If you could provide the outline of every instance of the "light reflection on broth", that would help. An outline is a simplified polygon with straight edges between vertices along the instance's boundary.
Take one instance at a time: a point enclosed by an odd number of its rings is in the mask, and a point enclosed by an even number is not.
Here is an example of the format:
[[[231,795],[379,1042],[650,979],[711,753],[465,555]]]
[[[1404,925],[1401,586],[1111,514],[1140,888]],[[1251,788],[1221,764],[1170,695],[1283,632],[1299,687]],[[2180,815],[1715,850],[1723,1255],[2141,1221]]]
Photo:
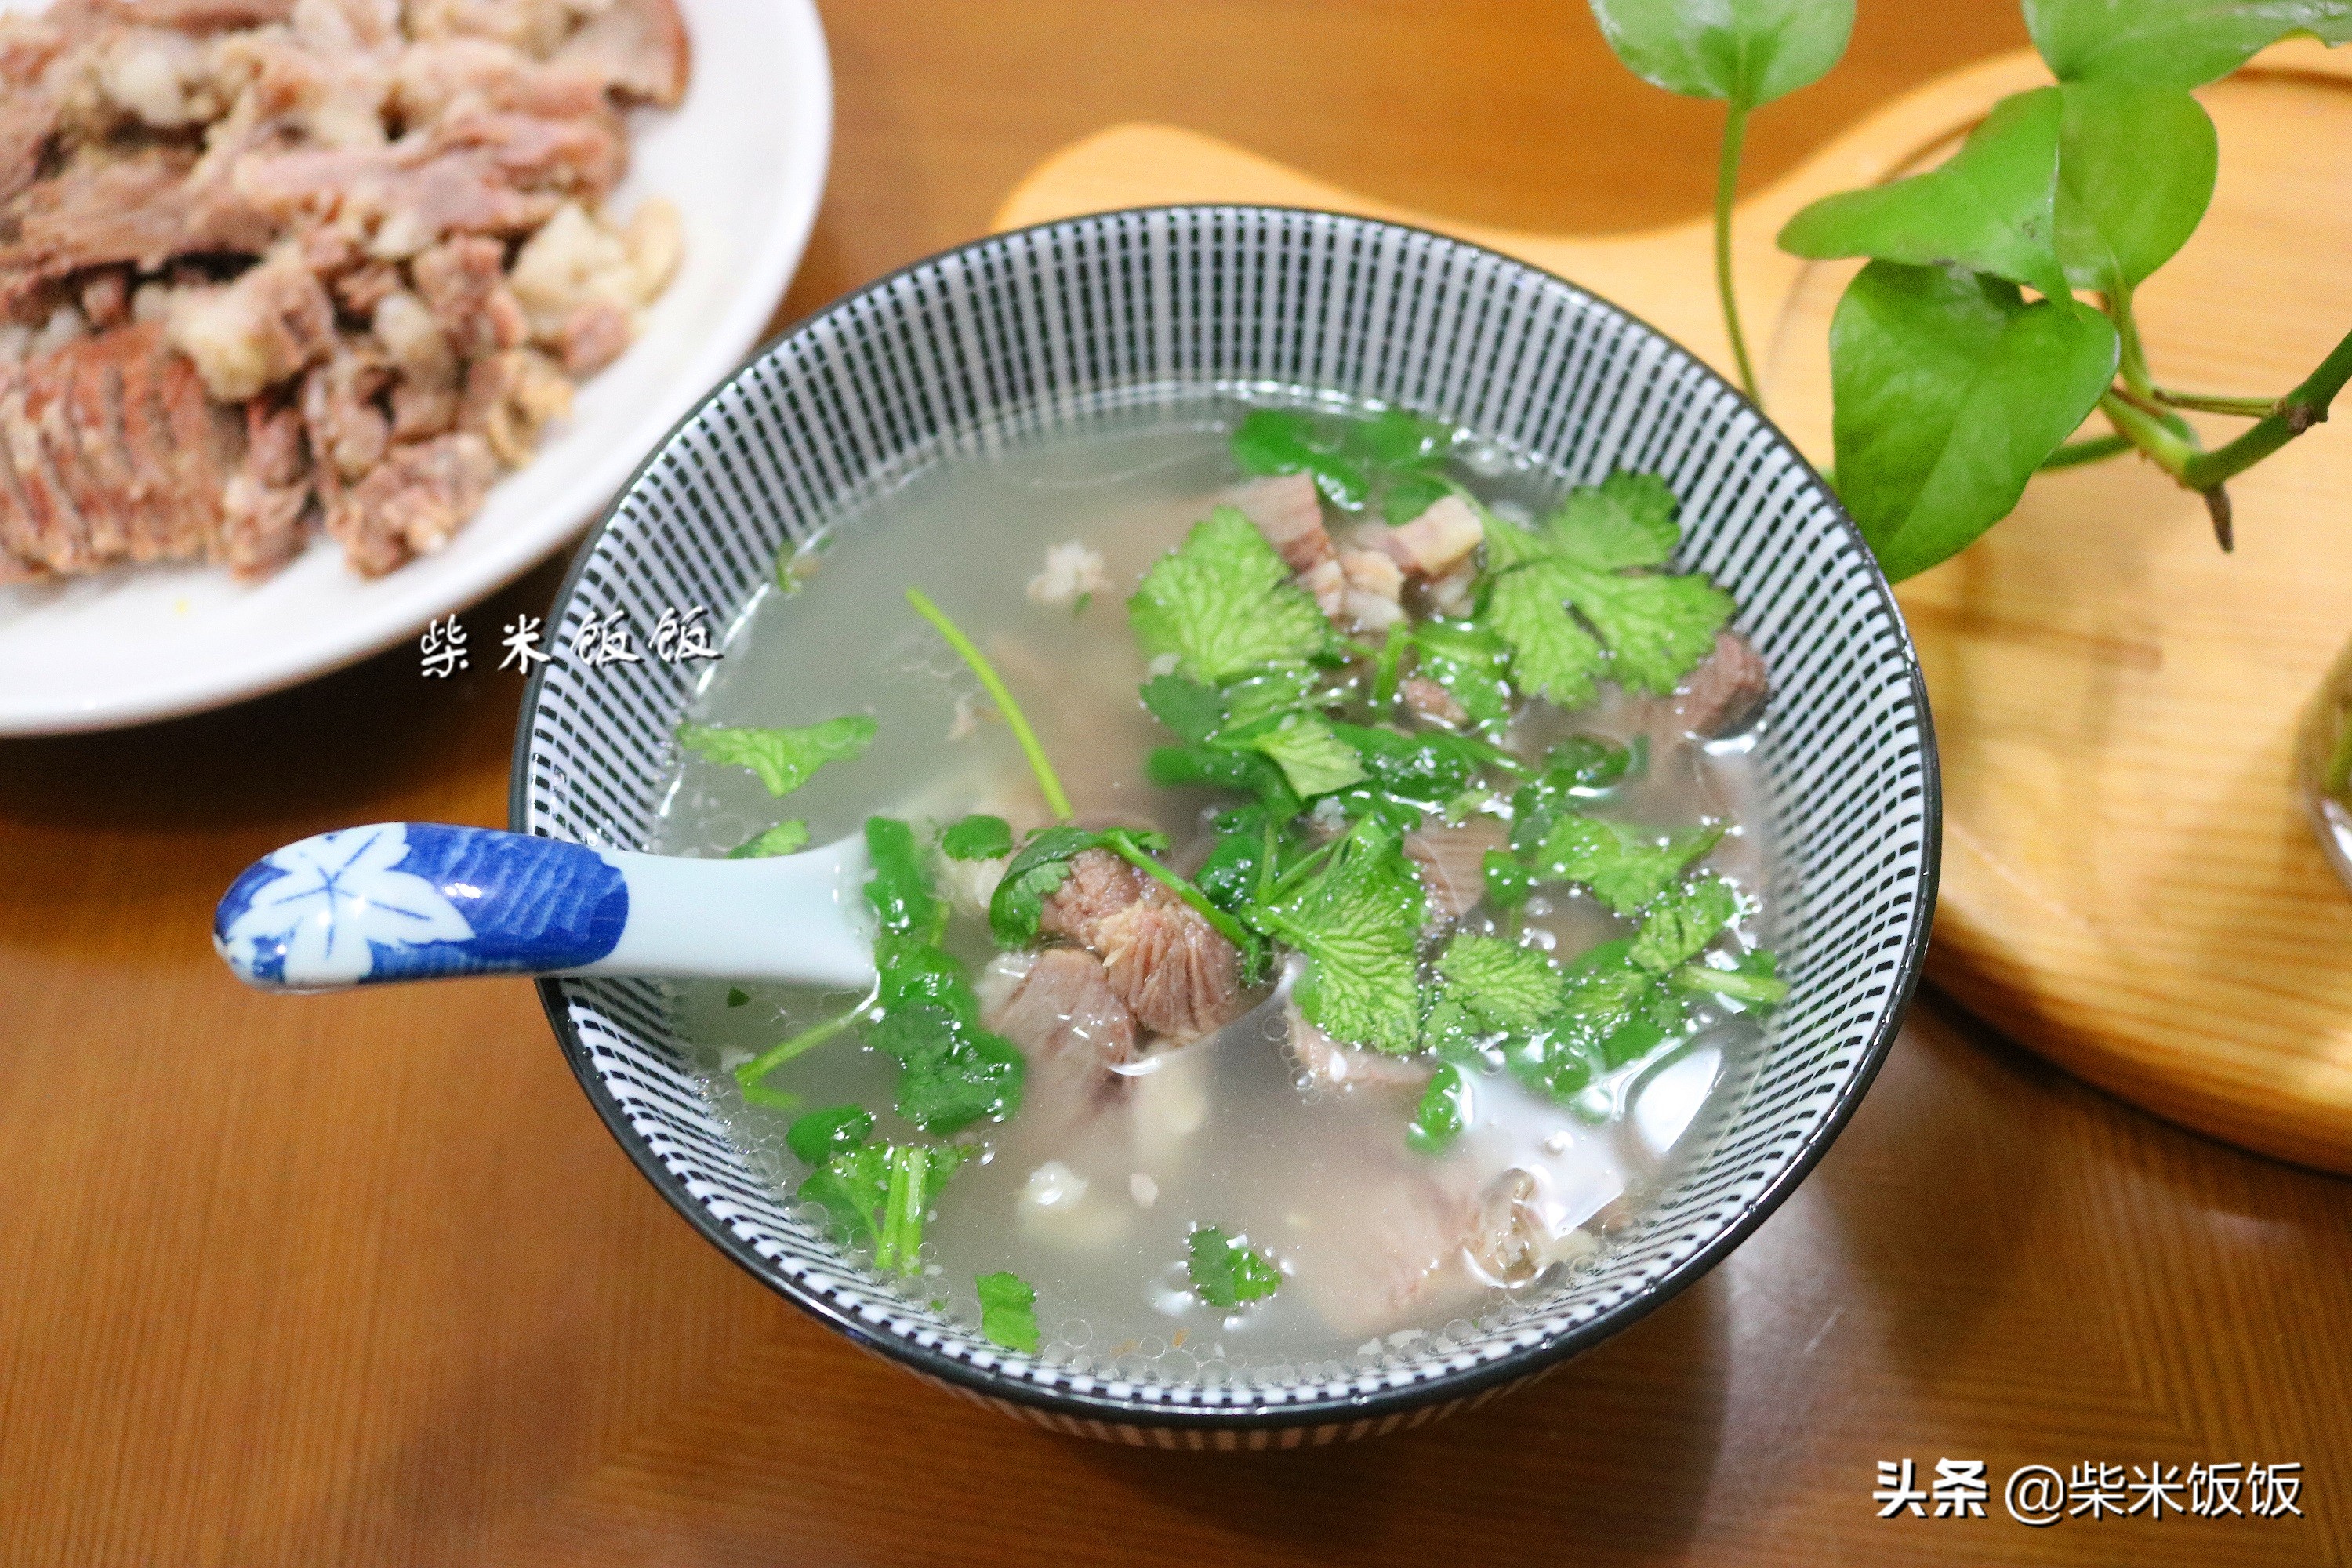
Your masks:
[[[1315,1087],[1285,1047],[1288,975],[1217,1035],[1133,1063],[1112,1111],[1076,1119],[1024,1114],[958,1135],[977,1152],[939,1197],[912,1291],[974,1324],[973,1276],[1010,1268],[1035,1285],[1047,1356],[1111,1374],[1235,1380],[1277,1369],[1359,1367],[1449,1325],[1509,1316],[1632,1216],[1736,1089],[1759,1035],[1748,1021],[1701,1005],[1693,1035],[1556,1104],[1502,1071],[1475,1076],[1467,1128],[1442,1157],[1412,1152],[1402,1134],[1420,1090],[1365,1081]],[[1152,824],[1174,841],[1169,862],[1189,869],[1208,849],[1207,816],[1232,795],[1148,784],[1141,759],[1170,738],[1136,698],[1147,673],[1120,601],[1236,479],[1225,440],[1241,405],[1223,403],[1126,416],[930,468],[830,531],[806,592],[764,591],[738,627],[692,711],[703,722],[781,726],[870,711],[879,737],[856,763],[826,768],[785,803],[741,771],[693,767],[675,783],[653,847],[675,854],[719,854],[785,816],[805,818],[817,845],[854,833],[875,812],[940,825],[984,810],[1028,829],[1047,820],[1019,750],[971,676],[906,607],[904,591],[918,585],[970,633],[1011,685],[1060,773],[1082,824]],[[1611,687],[1598,705],[1570,714],[1532,703],[1508,738],[1528,758],[1571,733],[1647,740],[1650,766],[1593,813],[1659,826],[1738,823],[1706,862],[1755,897],[1767,884],[1756,768],[1748,742],[1691,743],[1659,699],[1628,699]],[[712,1105],[761,1175],[788,1194],[806,1173],[782,1137],[794,1113],[746,1104],[729,1068],[856,998],[761,985],[731,1008],[724,983],[672,988],[679,1035],[696,1047]],[[845,1034],[772,1075],[808,1110],[856,1100],[877,1115],[877,1136],[919,1136],[891,1113],[898,1067]],[[1283,1288],[1231,1313],[1202,1304],[1186,1287],[1186,1233],[1213,1223],[1279,1260]],[[1463,1207],[1514,1170],[1516,1211],[1537,1220],[1548,1244],[1514,1279],[1486,1278],[1447,1235]],[[1562,962],[1633,928],[1586,893],[1555,884],[1524,908],[1528,938]],[[1076,539],[1102,553],[1111,587],[1077,611],[1033,604],[1024,592],[1051,546]],[[1016,980],[975,910],[962,901],[946,941],[992,1004]],[[1498,511],[1523,519],[1556,500],[1559,487],[1531,470],[1488,460],[1475,488]],[[1483,906],[1464,929],[1501,931]],[[1396,1259],[1427,1258],[1426,1279]]]

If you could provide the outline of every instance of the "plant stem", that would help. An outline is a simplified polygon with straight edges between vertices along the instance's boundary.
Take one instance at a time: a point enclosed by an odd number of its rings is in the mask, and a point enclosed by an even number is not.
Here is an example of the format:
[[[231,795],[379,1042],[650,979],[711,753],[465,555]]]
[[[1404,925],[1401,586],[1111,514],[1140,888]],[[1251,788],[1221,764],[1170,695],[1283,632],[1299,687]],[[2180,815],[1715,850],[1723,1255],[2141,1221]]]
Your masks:
[[[1748,110],[1735,99],[1727,104],[1727,117],[1723,135],[1714,214],[1714,236],[1717,280],[1729,340],[1744,393],[1761,410],[1761,398],[1741,327],[1732,273],[1731,224]]]
[[[1057,820],[1070,821],[1076,814],[1036,736],[1003,679],[972,643],[920,590],[909,587],[906,595],[909,604],[933,626],[973,671],[1013,731],[1026,757],[1048,806]]]
[[[2280,405],[2279,400],[2272,398],[2231,396],[2196,394],[2152,386],[2150,395],[2154,402],[2171,407],[2231,416],[2260,418],[2277,411]]]
[[[2332,401],[2352,377],[2352,333],[2347,334],[2313,373],[2276,405],[2274,411],[2227,444],[2210,452],[2197,453],[2184,474],[2182,482],[2200,490],[2216,486],[2272,454],[2292,439],[2327,419]]]
[[[2219,479],[2207,484],[2194,483],[2190,476],[2194,463],[2205,457],[2190,437],[2173,427],[2179,424],[2177,416],[2152,413],[2118,389],[2112,389],[2101,397],[2099,406],[2117,430],[2184,487],[2199,490],[2207,502],[2218,544],[2226,552],[2233,548],[2233,521],[2231,500]]]
[[[748,1090],[757,1085],[768,1073],[840,1032],[865,1013],[877,998],[871,993],[845,1014],[821,1022],[783,1041],[754,1059],[734,1068],[738,1082]]]
[[[1105,843],[1137,868],[1169,889],[1236,947],[1248,954],[1255,945],[1255,937],[1229,914],[1215,906],[1195,885],[1160,864],[1124,832],[1114,830],[1106,835]]]
[[[2121,435],[2112,435],[2062,445],[2039,465],[2041,471],[2053,471],[2096,462],[2134,449],[2132,443]]]
[[[2107,296],[2107,310],[2116,328],[2119,339],[2119,373],[2126,388],[2138,398],[2151,397],[2151,383],[2133,308],[2133,295],[2129,285],[2119,285],[2116,290]]]

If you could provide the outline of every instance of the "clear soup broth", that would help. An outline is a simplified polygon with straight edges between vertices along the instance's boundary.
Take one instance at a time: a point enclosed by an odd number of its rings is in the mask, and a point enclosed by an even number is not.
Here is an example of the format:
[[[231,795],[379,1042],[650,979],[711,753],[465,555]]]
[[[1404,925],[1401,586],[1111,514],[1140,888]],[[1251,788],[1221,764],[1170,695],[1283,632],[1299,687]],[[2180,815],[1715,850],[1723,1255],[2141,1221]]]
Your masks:
[[[904,1291],[970,1326],[982,1322],[975,1277],[1010,1270],[1034,1289],[1038,1354],[1109,1375],[1229,1380],[1368,1367],[1425,1337],[1517,1315],[1598,1253],[1724,1115],[1758,1042],[1766,981],[1727,997],[1685,970],[1747,966],[1770,930],[1753,715],[1706,715],[1694,734],[1688,687],[1675,694],[1630,694],[1610,680],[1574,710],[1516,694],[1505,720],[1484,726],[1398,708],[1398,730],[1480,733],[1519,763],[1446,805],[1508,858],[1514,805],[1559,743],[1580,735],[1623,748],[1625,776],[1570,797],[1572,812],[1691,853],[1679,887],[1717,878],[1738,892],[1738,908],[1703,953],[1657,984],[1649,1006],[1670,1022],[1587,1043],[1578,1073],[1519,1071],[1506,1058],[1539,1048],[1489,1023],[1455,1050],[1458,1127],[1441,1144],[1408,1138],[1440,1063],[1428,1054],[1301,1047],[1302,956],[1280,952],[1223,1026],[1189,1043],[1149,1042],[1091,1095],[1044,1103],[1031,1043],[1027,1105],[1008,1119],[982,1118],[945,1138],[965,1159],[932,1198]],[[1122,412],[935,463],[840,521],[790,563],[800,590],[764,589],[733,630],[690,716],[719,726],[800,726],[854,712],[878,721],[871,746],[778,800],[748,771],[684,755],[653,848],[681,855],[722,855],[787,816],[806,822],[814,845],[855,834],[876,813],[908,820],[923,842],[971,812],[998,815],[1020,835],[1050,820],[1020,745],[972,673],[908,605],[910,586],[927,593],[988,657],[1028,717],[1083,826],[1144,826],[1167,836],[1166,864],[1190,875],[1215,846],[1218,817],[1246,797],[1230,787],[1150,783],[1146,757],[1178,742],[1138,692],[1171,663],[1139,647],[1124,603],[1148,572],[1251,476],[1237,466],[1234,434],[1258,405],[1223,399]],[[761,1079],[796,1107],[749,1102],[734,1069],[779,1043],[858,1006],[856,994],[712,983],[672,988],[677,1034],[693,1047],[717,1114],[763,1177],[789,1198],[811,1174],[784,1133],[807,1110],[855,1103],[875,1115],[874,1141],[940,1142],[892,1111],[901,1067],[853,1025]],[[1538,868],[1522,903],[1488,894],[1448,921],[1433,890],[1417,952],[1423,1010],[1452,984],[1433,977],[1444,945],[1464,935],[1496,937],[1570,973],[1579,957],[1644,929],[1591,888]],[[987,1016],[1001,1016],[1034,950],[1001,953],[983,910],[1000,861],[946,861],[926,847],[952,915],[940,942],[964,963]],[[1526,527],[1560,506],[1564,487],[1534,468],[1448,434],[1418,470],[1465,487],[1499,527]],[[1211,1225],[1280,1273],[1272,1293],[1228,1308],[1195,1287],[1192,1233]],[[1345,660],[1318,667],[1328,695],[1376,689],[1385,628],[1350,621],[1341,603]],[[1326,500],[1321,516],[1340,552],[1380,531],[1378,505],[1356,514]],[[1454,583],[1453,618],[1408,572],[1401,603],[1472,626],[1485,612]],[[1302,861],[1350,820],[1329,804],[1297,818]],[[1047,572],[1048,551],[1076,542],[1100,558],[1058,573]],[[1461,1233],[1498,1222],[1511,1233],[1498,1254]],[[1316,404],[1323,432],[1369,413]]]

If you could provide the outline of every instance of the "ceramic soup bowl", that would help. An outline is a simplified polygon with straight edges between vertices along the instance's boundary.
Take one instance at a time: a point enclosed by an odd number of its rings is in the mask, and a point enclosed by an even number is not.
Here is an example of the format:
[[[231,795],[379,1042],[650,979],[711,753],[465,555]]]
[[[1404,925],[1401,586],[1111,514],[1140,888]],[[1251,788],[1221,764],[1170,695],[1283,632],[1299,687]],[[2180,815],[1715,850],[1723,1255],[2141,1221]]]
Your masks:
[[[1704,570],[1738,597],[1738,625],[1769,660],[1775,690],[1759,755],[1775,854],[1768,896],[1790,997],[1770,1017],[1764,1044],[1711,1101],[1710,1124],[1639,1223],[1590,1262],[1507,1314],[1370,1363],[1326,1363],[1215,1383],[1123,1376],[1004,1352],[866,1270],[756,1173],[724,1134],[652,983],[601,977],[541,981],[546,1011],[588,1097],[641,1171],[708,1239],[780,1294],[864,1348],[1007,1414],[1068,1431],[1175,1447],[1260,1447],[1374,1435],[1456,1410],[1536,1377],[1651,1311],[1720,1260],[1790,1194],[1853,1110],[1894,1037],[1927,945],[1938,858],[1938,781],[1926,696],[1903,620],[1864,543],[1822,481],[1751,405],[1676,344],[1573,285],[1473,246],[1392,225],[1299,210],[1202,206],[1114,212],[989,238],[914,266],[818,313],[719,385],[657,448],[583,546],[549,619],[549,647],[568,648],[585,621],[620,611],[649,628],[666,605],[703,605],[722,627],[769,582],[777,555],[908,473],[1100,411],[1223,389],[1312,388],[1393,403],[1460,425],[1571,485],[1627,467],[1663,473],[1684,501],[1681,566]],[[512,827],[620,850],[647,844],[672,766],[671,738],[703,667],[648,660],[591,668],[562,653],[530,684],[513,758]]]

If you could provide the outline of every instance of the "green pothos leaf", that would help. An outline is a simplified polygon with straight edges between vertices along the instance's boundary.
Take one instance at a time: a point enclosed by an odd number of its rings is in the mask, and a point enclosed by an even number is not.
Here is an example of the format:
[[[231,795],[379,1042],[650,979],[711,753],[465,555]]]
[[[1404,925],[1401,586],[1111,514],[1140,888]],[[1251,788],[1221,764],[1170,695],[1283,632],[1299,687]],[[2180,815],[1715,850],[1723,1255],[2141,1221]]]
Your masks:
[[[1957,552],[2013,509],[2040,463],[2078,427],[2110,383],[2117,362],[2118,337],[2106,317],[2067,300],[2026,303],[2014,283],[1964,270],[1875,261],[1862,270],[1841,302],[1831,327],[1836,465],[1841,494],[1891,579],[1913,575]]]
[[[2227,75],[2272,43],[2294,33],[2308,33],[2333,46],[2352,40],[2352,0],[2023,0],[2024,17],[2036,47],[2061,81],[2124,81],[2146,88],[2192,89]]]
[[[1726,100],[1744,109],[1765,104],[1819,79],[1841,58],[1849,39],[1856,10],[1853,0],[1591,0],[1591,8],[1610,46],[1626,66],[1651,84],[1688,96]]]

